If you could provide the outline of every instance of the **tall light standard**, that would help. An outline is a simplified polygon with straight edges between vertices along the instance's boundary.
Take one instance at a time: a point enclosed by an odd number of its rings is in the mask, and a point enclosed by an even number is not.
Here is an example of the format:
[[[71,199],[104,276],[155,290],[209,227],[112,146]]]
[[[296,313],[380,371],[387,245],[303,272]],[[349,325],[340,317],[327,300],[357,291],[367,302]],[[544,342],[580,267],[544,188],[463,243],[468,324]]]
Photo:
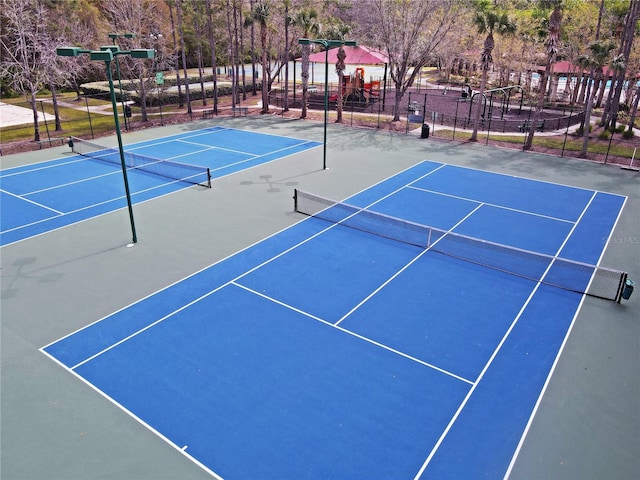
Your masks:
[[[316,39],[300,38],[297,43],[301,45],[317,44],[322,45],[325,49],[325,81],[324,104],[324,129],[323,152],[323,169],[326,169],[326,156],[327,134],[328,110],[328,53],[330,48],[346,45],[347,46],[356,46],[356,41],[329,40],[325,39]],[[338,88],[342,88],[341,84]]]
[[[157,89],[156,99],[159,109],[161,124],[163,126],[162,103],[160,95],[161,91],[161,85],[164,85],[164,76],[163,72],[159,70],[158,60],[160,51],[159,48],[161,39],[163,38],[162,34],[158,33],[152,33],[148,36],[153,40],[155,45],[154,50],[155,53],[154,58],[154,65],[155,81]]]
[[[71,56],[76,57],[82,54],[89,54],[91,59],[95,61],[105,61],[114,116],[114,121],[121,163],[125,190],[131,226],[133,243],[137,243],[137,238],[130,192],[128,181],[127,171],[117,109],[117,103],[111,70],[111,63],[114,57],[121,55],[128,55],[134,58],[148,59],[154,57],[154,49],[135,49],[128,51],[120,51],[117,45],[104,46],[98,51],[94,51],[83,49],[79,47],[59,47],[55,50],[58,56]]]
[[[120,93],[120,97],[123,110],[123,118],[126,130],[128,131],[129,129],[125,104],[125,102],[121,80],[121,76],[118,58],[116,56],[116,70],[118,81]],[[112,41],[114,46],[116,43],[116,38],[122,38],[131,39],[135,38],[135,33],[120,33],[122,34],[114,33],[109,33],[108,36]],[[104,49],[104,47],[100,49]]]

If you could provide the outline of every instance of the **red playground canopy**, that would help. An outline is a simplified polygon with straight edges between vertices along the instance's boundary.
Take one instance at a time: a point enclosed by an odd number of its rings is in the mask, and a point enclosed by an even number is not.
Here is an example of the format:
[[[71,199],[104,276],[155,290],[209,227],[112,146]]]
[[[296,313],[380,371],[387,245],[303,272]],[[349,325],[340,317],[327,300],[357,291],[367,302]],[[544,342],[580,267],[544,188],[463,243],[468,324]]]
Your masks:
[[[380,65],[388,63],[388,56],[381,51],[362,46],[343,46],[346,55],[345,64],[358,65]],[[325,51],[310,54],[310,62],[321,63],[325,63]],[[337,53],[339,49],[337,46],[336,48],[330,49],[328,53],[328,63],[337,63]],[[296,60],[302,60],[300,58]]]

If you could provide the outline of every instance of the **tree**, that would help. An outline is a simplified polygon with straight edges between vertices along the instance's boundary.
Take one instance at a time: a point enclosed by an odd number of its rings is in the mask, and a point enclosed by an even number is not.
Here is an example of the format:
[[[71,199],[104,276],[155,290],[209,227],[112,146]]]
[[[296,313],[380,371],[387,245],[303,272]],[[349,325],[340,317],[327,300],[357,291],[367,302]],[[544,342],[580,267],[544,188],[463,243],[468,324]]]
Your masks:
[[[394,121],[400,120],[400,103],[408,88],[412,86],[421,69],[431,61],[436,50],[448,35],[456,20],[456,10],[465,6],[462,2],[451,0],[414,1],[406,0],[371,0],[365,8],[359,9],[354,14],[353,22],[356,35],[369,38],[374,46],[385,50],[389,59],[389,67],[391,78],[395,85],[395,95]]]
[[[154,16],[151,4],[144,0],[131,0],[124,2],[117,0],[104,0],[102,4],[102,13],[108,21],[111,33],[132,33],[136,36],[132,39],[122,38],[117,39],[118,44],[125,50],[143,45],[148,46],[153,43],[149,36],[150,31],[156,31],[158,27],[153,22]],[[150,69],[151,64],[147,65],[144,61],[134,60],[128,56],[119,56],[116,60],[122,78],[130,80],[125,83],[132,88],[127,88],[123,90],[136,90],[140,98],[142,121],[148,121],[146,94],[153,84],[151,80]]]
[[[0,39],[2,43],[3,58],[0,62],[0,76],[4,79],[8,79],[9,85],[14,89],[27,97],[33,112],[34,130],[34,141],[40,141],[40,136],[36,95],[49,81],[48,71],[54,68],[56,62],[55,53],[55,45],[47,30],[48,20],[47,11],[43,3],[37,0],[4,0],[2,14],[5,32]]]
[[[259,0],[254,6],[250,16],[245,20],[249,24],[256,22],[259,26],[260,32],[261,51],[262,79],[261,93],[262,91],[262,105],[261,114],[265,114],[269,113],[268,62],[268,28],[268,20],[270,13],[270,4],[268,0]]]
[[[206,89],[205,90],[204,74],[203,47],[204,26],[201,23],[201,18],[205,16],[203,8],[205,5],[200,2],[195,2],[190,5],[191,7],[190,11],[193,21],[194,37],[199,79],[200,87],[202,95],[202,105],[207,106]]]
[[[590,84],[594,83],[594,92],[587,91],[587,104],[585,110],[585,116],[582,128],[583,132],[583,144],[581,152],[579,156],[584,159],[587,154],[589,137],[590,119],[597,90],[595,87],[602,79],[603,71],[603,67],[611,61],[611,53],[615,48],[615,44],[610,41],[598,41],[590,43],[589,47],[590,54],[581,56],[578,59],[579,65],[586,69],[590,69]]]
[[[636,87],[634,95],[635,95],[629,117],[629,120],[627,126],[627,132],[632,133],[636,118],[637,118],[638,107],[640,102],[640,88]]]
[[[295,17],[294,23],[302,30],[302,38],[309,38],[315,36],[319,33],[320,26],[317,20],[318,16],[317,11],[312,8],[300,10]],[[302,83],[302,107],[301,118],[306,118],[307,114],[308,93],[309,63],[310,49],[311,45],[307,44],[302,46],[302,71],[301,75]]]
[[[546,86],[550,77],[551,68],[558,54],[560,37],[560,31],[562,20],[562,0],[554,0],[547,2],[553,9],[548,21],[548,33],[546,45],[546,51],[547,59],[544,73],[539,83],[539,88],[537,104],[530,125],[534,126],[538,124],[538,119],[543,108],[545,95],[547,90]],[[530,127],[523,149],[527,150],[531,148],[535,131],[535,128]]]
[[[218,88],[217,69],[216,46],[213,24],[213,13],[211,0],[206,0],[207,28],[208,38],[211,50],[211,64],[213,80],[213,110],[216,115],[218,114]]]
[[[49,5],[47,30],[55,46],[70,45],[92,45],[96,43],[95,34],[103,31],[100,13],[97,9],[87,2],[82,0],[73,3],[67,2],[60,2]],[[77,94],[77,99],[79,102],[81,94],[79,86],[79,79],[85,78],[97,71],[95,64],[79,57],[69,57],[65,59],[57,58],[47,73],[51,94],[55,118],[55,131],[62,131],[57,91],[59,87],[71,87]]]
[[[185,38],[185,32],[183,27],[182,12],[183,14],[182,3],[183,0],[175,0],[178,36],[180,40],[180,48],[182,60],[182,64],[185,80],[185,92],[187,107],[187,113],[192,114],[192,109],[190,97],[189,84],[189,78],[187,68]]]
[[[610,89],[609,97],[605,106],[600,124],[606,128],[610,126],[615,127],[623,85],[626,75],[629,59],[639,17],[640,17],[640,2],[636,1],[631,1],[629,9],[625,16],[624,27],[622,35],[618,61],[613,65],[614,73]]]
[[[174,18],[173,11],[173,7],[176,0],[165,0],[165,2],[169,8],[172,38],[173,40],[173,48],[175,56],[174,67],[176,74],[178,92],[179,104],[179,108],[183,108],[184,104],[182,92],[182,84],[180,75],[180,71],[179,64],[180,66],[179,54],[180,50],[178,46],[177,35],[177,29]]]
[[[285,83],[283,105],[283,112],[289,111],[289,102],[288,104],[289,96],[289,68],[290,46],[289,35],[290,27],[293,23],[293,19],[290,14],[291,0],[284,0],[284,28],[285,36],[283,62],[285,66]]]
[[[233,101],[234,104],[240,104],[240,64],[244,65],[244,59],[242,58],[239,39],[238,16],[241,9],[241,3],[239,6],[238,1],[234,0],[233,3],[233,35],[231,38],[231,43],[233,46],[233,58],[235,59],[234,66],[234,72],[233,77],[235,85],[235,95]]]
[[[234,0],[233,4],[231,4],[230,0],[226,0],[227,33],[228,37],[228,41],[230,61],[230,68],[232,75],[232,108],[235,108],[237,102],[239,97],[238,92],[239,85],[238,81],[238,77],[235,73],[238,62],[237,49],[232,30],[232,25],[235,23],[231,21],[232,10],[235,16],[236,5]]]
[[[477,0],[475,3],[476,10],[473,22],[477,29],[478,33],[487,35],[484,42],[484,47],[480,58],[482,75],[478,99],[484,98],[484,94],[486,87],[488,71],[489,67],[493,61],[492,53],[495,46],[494,33],[501,35],[508,35],[513,34],[516,30],[516,25],[510,19],[506,13],[500,11],[488,0]],[[480,99],[475,111],[473,132],[470,141],[477,141],[477,134],[480,122],[480,116],[482,111]]]
[[[342,123],[343,103],[343,85],[344,71],[346,67],[345,63],[346,55],[344,48],[340,46],[337,54],[336,71],[338,74],[338,88],[337,111],[337,118],[336,123]]]

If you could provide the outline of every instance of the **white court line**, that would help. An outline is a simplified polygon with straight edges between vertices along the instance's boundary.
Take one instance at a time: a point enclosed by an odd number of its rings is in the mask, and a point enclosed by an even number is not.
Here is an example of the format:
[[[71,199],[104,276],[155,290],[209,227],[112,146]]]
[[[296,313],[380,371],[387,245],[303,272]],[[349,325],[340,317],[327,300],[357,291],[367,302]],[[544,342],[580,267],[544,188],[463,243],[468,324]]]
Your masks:
[[[225,260],[226,259],[238,254],[243,251],[253,247],[254,246],[267,239],[264,239],[251,245],[231,255],[208,266],[203,268],[197,272],[194,273],[184,278],[173,283],[173,284],[163,288],[151,294],[144,298],[132,303],[131,305],[124,307],[118,311],[121,311],[131,307],[133,305],[139,303],[155,294],[167,289],[174,285],[178,284],[184,281],[189,278],[190,278],[219,263]],[[294,226],[290,226],[285,228],[280,231],[275,233],[267,238],[270,238],[279,234],[283,231],[296,226],[297,224],[292,225]],[[92,323],[92,325],[101,321],[115,314],[117,312],[111,313],[113,314],[108,315],[97,321]],[[95,389],[96,388],[81,377],[78,378],[80,378],[87,383],[93,388]],[[415,167],[415,165],[412,165],[405,170],[407,170]],[[60,339],[53,342],[50,345],[54,344],[59,341],[62,339]],[[71,333],[70,334],[62,338],[64,338],[73,335],[73,333]],[[51,357],[52,359],[58,363],[59,363],[55,358]],[[378,183],[381,183],[389,179],[385,179]],[[147,425],[146,426],[152,430],[154,429]],[[393,175],[391,176],[394,176],[400,174],[398,173]],[[64,366],[65,365],[60,364],[64,367],[62,368],[68,368]],[[113,402],[113,400],[108,397],[107,398]],[[46,352],[42,352],[46,354],[45,355],[49,356]],[[446,165],[442,165],[442,166],[438,168],[441,168]],[[42,349],[46,348],[47,347],[42,347]],[[307,219],[305,219],[301,221],[305,221]],[[82,327],[84,328],[88,328],[88,326],[86,327]],[[167,440],[170,444],[172,443]],[[260,268],[258,267],[260,266],[256,267],[254,268]],[[143,423],[144,425],[144,422],[140,422]],[[355,193],[354,196],[356,195]],[[309,239],[305,240],[306,241]],[[300,242],[303,243],[305,242]],[[296,247],[291,247],[294,248]]]
[[[434,242],[424,249],[414,258],[371,293],[370,295],[365,298],[350,311],[345,314],[335,325],[338,325],[349,316],[375,295],[410,266],[429,251],[434,246],[438,243],[474,213],[484,205],[480,203],[470,212],[443,235]],[[357,214],[358,212],[351,215],[350,217]]]
[[[39,171],[44,170],[57,168],[63,166],[67,166],[75,163],[86,162],[92,161],[85,157],[81,157],[76,159],[63,162],[57,163],[50,165],[44,165],[34,164],[34,168],[27,169],[26,166],[18,167],[14,167],[9,169],[0,171],[0,179],[6,178],[14,176],[19,176],[24,174],[28,174]],[[17,169],[22,169],[16,172],[10,173],[5,173]],[[48,160],[47,162],[56,161],[54,160]]]
[[[258,155],[243,151],[217,146],[213,146],[196,142],[183,140],[177,140],[183,143],[200,147],[206,147],[201,150],[189,153],[184,155],[188,155],[197,154],[205,151],[216,150],[240,154],[254,157],[258,156]]]
[[[293,245],[276,255],[249,269],[230,281],[199,297],[188,304],[191,305],[226,286],[230,283],[235,282],[244,277],[283,256],[337,226],[338,224],[334,223],[310,236]],[[138,303],[160,292],[168,289],[204,271],[221,262],[253,247],[263,242],[269,238],[276,236],[282,232],[296,226],[297,224],[290,226],[231,255],[184,278],[137,301],[121,309],[71,333],[41,348],[42,351],[49,346],[54,344],[105,319]],[[116,343],[119,344],[128,339],[132,338],[136,335],[152,326],[157,324],[185,308],[185,305],[168,314]],[[71,368],[75,368],[91,359],[92,359],[113,348],[114,344],[88,358]],[[444,164],[420,177],[423,178],[437,170],[445,166]],[[404,170],[405,171],[415,167],[411,166]],[[395,191],[402,190],[403,186]],[[380,183],[386,181],[386,179],[379,182]],[[390,194],[383,198],[387,198]]]
[[[57,359],[46,352],[43,347],[39,350],[46,356],[54,362],[59,365],[97,393],[127,414],[140,424],[148,429],[157,436],[215,478],[217,480],[223,480],[223,477],[219,475],[187,452],[186,445],[179,446],[163,434],[123,405],[93,384],[81,375],[65,366]]]
[[[122,196],[116,197],[100,202],[62,213],[57,217],[50,217],[6,230],[4,230],[0,233],[7,233],[47,222],[53,219],[71,215],[80,212],[121,200],[127,198],[123,194]],[[165,187],[174,183],[181,183],[178,179],[177,181],[168,182],[152,187],[134,192],[131,193],[131,197]],[[97,217],[108,214],[127,207],[123,206],[113,210],[75,222],[73,223],[78,223],[82,221],[90,220]],[[176,192],[182,189],[169,192],[163,195],[145,200],[135,204],[141,204]],[[55,229],[46,231],[34,236],[45,234],[68,226],[72,224],[67,224]],[[33,238],[30,236],[12,243]],[[2,245],[7,247],[8,244]],[[189,188],[187,185],[185,188]]]
[[[38,190],[28,192],[22,195],[34,195],[36,194],[54,190],[61,188],[86,182],[119,174],[122,175],[122,171],[116,171],[84,178],[70,182],[59,184],[53,186]]]
[[[63,215],[64,213],[47,206],[34,201],[24,197],[5,190],[0,190],[2,192],[8,195],[19,199],[37,206],[41,208],[45,209],[57,214],[58,215]],[[11,230],[6,230],[6,231],[10,231]],[[52,218],[54,217],[50,217],[48,218]]]
[[[484,205],[501,209],[538,217],[572,224],[576,223],[573,221],[559,218],[518,209],[502,205],[483,202]],[[408,185],[407,188],[448,197],[476,203],[480,202],[477,200],[441,192]]]
[[[213,263],[204,267],[199,270],[145,296],[121,308],[59,338],[47,344],[40,348],[42,351],[50,346],[98,323],[110,317],[127,309],[177,285],[202,273],[211,268],[235,256],[252,248],[269,239],[273,238],[290,229],[295,228],[298,224],[306,221],[310,221],[310,217],[305,216],[298,222],[292,225],[285,227],[278,231],[243,248],[236,252],[232,253]],[[416,167],[416,165],[411,165],[403,170],[386,178],[371,186],[363,189],[352,196],[354,196],[384,182],[393,177]],[[276,258],[297,247],[297,244],[273,258]],[[251,270],[252,271],[273,260],[269,259]],[[304,240],[301,244],[323,232],[318,232],[317,234]]]
[[[320,318],[266,295],[234,281],[230,283],[251,293],[303,315],[320,322],[330,327],[386,350],[444,374],[451,377],[468,384],[473,385],[473,382],[458,375],[412,356],[376,341],[364,336],[344,328],[336,324]]]
[[[524,304],[507,330],[473,385],[465,397],[438,440],[434,446],[420,469],[413,480],[419,480],[421,476],[437,452],[440,446],[457,420],[463,410],[495,359],[523,314],[525,310],[542,284],[545,277],[552,267],[555,260],[547,266],[547,268],[526,300]],[[575,225],[567,235],[564,241],[557,251],[556,256],[561,252],[563,247],[569,240],[573,232],[595,197],[596,193],[594,192],[589,202],[588,202]]]
[[[521,436],[520,440],[511,460],[504,478],[508,479],[510,476],[528,433],[542,401],[560,358],[575,324],[585,299],[587,295],[583,295],[579,305],[573,317],[564,339],[554,361],[533,409],[526,426]],[[620,218],[626,204],[626,199],[625,199],[611,230],[613,233]],[[605,254],[606,247],[601,253],[597,263],[598,266]],[[581,216],[582,217],[586,212],[586,208]]]

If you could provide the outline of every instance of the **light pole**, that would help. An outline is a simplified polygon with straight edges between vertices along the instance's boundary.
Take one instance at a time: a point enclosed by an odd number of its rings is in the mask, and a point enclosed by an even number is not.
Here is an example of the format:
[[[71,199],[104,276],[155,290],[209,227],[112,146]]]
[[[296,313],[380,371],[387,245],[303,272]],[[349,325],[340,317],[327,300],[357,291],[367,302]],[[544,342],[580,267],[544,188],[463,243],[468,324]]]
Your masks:
[[[146,59],[155,57],[153,49],[136,49],[128,51],[120,51],[117,45],[103,47],[98,51],[85,50],[78,47],[58,47],[56,51],[58,56],[71,56],[76,57],[82,54],[89,54],[91,59],[95,61],[105,61],[114,116],[115,127],[121,163],[125,190],[132,232],[132,240],[135,245],[137,241],[130,191],[128,181],[127,171],[117,109],[117,103],[111,71],[111,63],[114,57],[121,55],[128,55],[134,58],[139,58]]]
[[[159,109],[161,124],[163,126],[162,104],[161,97],[160,99],[161,87],[160,86],[164,84],[164,75],[162,71],[159,71],[158,59],[160,50],[159,49],[159,41],[163,38],[162,34],[158,33],[151,33],[150,37],[154,42],[155,45],[154,50],[155,53],[154,58],[154,65],[155,81],[157,89],[156,99]]]
[[[121,76],[120,71],[118,58],[116,56],[116,70],[117,74],[120,93],[120,97],[123,110],[123,118],[126,130],[128,131],[129,127],[126,113],[125,102],[121,80]],[[111,33],[107,36],[112,40],[114,47],[116,44],[116,38],[125,38],[130,39],[135,38],[135,33],[124,33],[120,34],[116,33]],[[101,49],[105,49],[103,46]]]
[[[300,38],[297,43],[301,45],[317,44],[322,45],[325,49],[325,81],[324,104],[324,128],[323,151],[323,169],[326,169],[326,156],[327,134],[328,110],[328,53],[330,48],[344,45],[349,46],[356,46],[356,41],[329,40],[325,39],[316,39]],[[341,84],[338,88],[342,88]]]

